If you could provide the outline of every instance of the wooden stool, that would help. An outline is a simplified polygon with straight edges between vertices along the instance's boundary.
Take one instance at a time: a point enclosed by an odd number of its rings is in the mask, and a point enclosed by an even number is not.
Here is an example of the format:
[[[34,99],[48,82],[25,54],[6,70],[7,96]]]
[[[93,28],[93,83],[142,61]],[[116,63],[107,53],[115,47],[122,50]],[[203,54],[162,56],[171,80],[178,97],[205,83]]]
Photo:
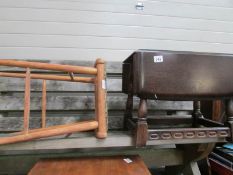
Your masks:
[[[0,77],[24,78],[25,80],[24,112],[23,121],[23,130],[0,138],[0,144],[6,144],[19,142],[28,141],[35,139],[48,137],[60,135],[69,134],[76,132],[95,130],[96,132],[96,137],[102,139],[107,137],[106,100],[105,72],[105,63],[102,59],[97,59],[94,67],[78,66],[71,65],[53,64],[48,63],[34,62],[11,60],[6,60],[0,59],[0,66],[17,67],[22,68],[26,68],[26,73],[0,72]],[[95,115],[92,120],[87,120],[74,123],[46,127],[46,80],[63,81],[73,82],[88,83],[93,84],[95,99]],[[41,128],[37,129],[29,129],[30,105],[30,99],[31,79],[42,79],[42,102],[41,106],[42,112],[41,119],[42,123]],[[52,74],[36,73],[30,73],[33,69],[56,71]],[[66,73],[70,75],[58,75],[58,72],[62,73]]]
[[[116,156],[112,157],[93,157],[81,158],[51,159],[47,159],[41,160],[37,163],[35,165],[28,174],[31,175],[52,175],[56,174],[63,175],[115,175],[151,175],[149,171],[143,161],[139,156]]]

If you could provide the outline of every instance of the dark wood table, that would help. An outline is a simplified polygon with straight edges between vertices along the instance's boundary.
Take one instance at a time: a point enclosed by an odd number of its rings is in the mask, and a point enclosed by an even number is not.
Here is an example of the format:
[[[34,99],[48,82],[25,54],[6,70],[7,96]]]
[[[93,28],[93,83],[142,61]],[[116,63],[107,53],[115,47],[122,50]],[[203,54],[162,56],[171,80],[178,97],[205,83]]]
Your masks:
[[[157,50],[137,50],[123,62],[123,84],[122,88],[124,93],[128,94],[128,98],[126,106],[125,117],[125,125],[134,129],[136,143],[136,147],[145,146],[148,140],[153,140],[157,142],[165,140],[171,144],[178,141],[182,142],[184,140],[189,139],[209,142],[212,138],[217,138],[219,142],[224,142],[227,137],[229,141],[233,141],[233,75],[233,55],[216,54],[191,52],[161,51]],[[169,119],[161,117],[154,122],[150,122],[147,118],[147,100],[159,100],[182,101],[193,101],[193,111],[189,126],[184,128],[177,127],[178,124],[187,123],[187,117],[181,115],[169,118]],[[205,118],[201,112],[201,100],[225,100],[226,108],[226,118],[225,125]],[[133,96],[140,97],[140,103],[138,109],[138,118],[133,118]],[[162,128],[158,124],[164,123],[165,119],[168,127]]]
[[[76,158],[70,159],[72,158],[60,159],[43,159],[38,162],[35,165],[28,174],[31,175],[87,175],[151,175],[151,174],[141,158],[138,156],[111,156],[107,157],[94,157]]]

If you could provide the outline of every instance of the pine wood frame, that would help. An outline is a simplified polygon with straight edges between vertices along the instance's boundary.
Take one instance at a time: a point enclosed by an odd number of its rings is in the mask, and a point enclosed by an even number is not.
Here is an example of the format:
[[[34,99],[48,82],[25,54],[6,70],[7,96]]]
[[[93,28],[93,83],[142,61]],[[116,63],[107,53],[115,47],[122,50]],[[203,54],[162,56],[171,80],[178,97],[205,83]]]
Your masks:
[[[25,78],[25,84],[24,107],[24,114],[23,131],[13,133],[12,135],[0,138],[0,144],[6,144],[31,140],[41,138],[71,133],[76,132],[92,130],[96,130],[96,138],[103,138],[107,137],[106,107],[106,98],[105,75],[105,63],[102,59],[97,59],[94,67],[76,66],[70,65],[54,64],[37,62],[33,62],[12,60],[0,60],[0,66],[19,67],[26,68],[26,73],[0,72],[0,77],[4,77]],[[67,81],[75,82],[90,83],[95,85],[95,119],[91,120],[74,123],[69,124],[46,127],[46,80],[50,80]],[[29,129],[30,105],[30,79],[43,79],[42,86],[42,124],[41,128],[37,129]],[[69,76],[64,76],[47,74],[31,74],[30,69],[39,69],[56,71],[67,72],[69,73]],[[90,75],[94,75],[94,77],[80,77],[74,76],[74,73],[85,74]]]

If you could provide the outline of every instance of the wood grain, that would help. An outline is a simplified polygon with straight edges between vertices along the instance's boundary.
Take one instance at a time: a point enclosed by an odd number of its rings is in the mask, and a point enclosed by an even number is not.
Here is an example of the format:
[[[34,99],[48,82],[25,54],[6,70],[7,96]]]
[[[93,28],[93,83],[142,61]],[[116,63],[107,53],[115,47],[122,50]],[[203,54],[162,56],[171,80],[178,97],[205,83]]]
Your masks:
[[[93,92],[94,90],[93,84],[85,83],[69,82],[59,81],[47,80],[47,91],[50,92],[60,92],[60,93],[69,91],[70,92],[80,92],[78,91],[87,92]],[[0,91],[3,92],[8,93],[19,92],[23,92],[24,90],[24,85],[21,79],[22,78],[14,78],[0,77]],[[110,92],[121,92],[121,78],[117,77],[108,77],[106,80],[108,85],[107,90]],[[42,84],[40,80],[33,79],[31,82],[31,90],[35,92],[40,92]],[[79,77],[75,77],[76,80],[81,81],[89,82],[93,82],[93,78],[83,77],[85,78]],[[62,76],[66,79],[70,80],[70,77],[66,76]],[[59,77],[61,76],[63,75],[59,75]]]
[[[23,131],[10,135],[0,138],[0,144],[9,144],[11,143],[27,141],[35,139],[54,136],[66,134],[70,134],[74,132],[86,131],[91,130],[97,129],[96,136],[99,138],[104,138],[107,136],[106,107],[106,86],[103,87],[103,80],[105,86],[105,64],[103,60],[99,59],[96,60],[95,67],[76,66],[70,65],[56,64],[52,64],[39,62],[35,62],[14,60],[0,59],[0,65],[12,67],[17,67],[26,68],[26,72],[25,74],[10,72],[1,72],[0,76],[12,77],[21,78],[25,78],[24,108],[24,120]],[[81,122],[71,124],[51,126],[46,128],[46,80],[50,79],[54,80],[56,76],[55,80],[70,81],[76,81],[74,77],[74,73],[84,74],[89,75],[96,75],[92,78],[88,78],[92,81],[91,82],[86,80],[86,77],[82,77],[82,81],[86,83],[94,83],[96,90],[93,94],[97,97],[96,99],[97,101],[94,109],[98,109],[96,113],[97,115],[96,120],[83,121]],[[42,127],[38,129],[29,130],[30,105],[31,91],[30,87],[31,85],[31,78],[41,79],[43,80],[42,87],[42,98],[41,102],[42,114]],[[37,69],[57,71],[66,72],[71,76],[69,77],[50,75],[35,74],[34,73],[32,77],[30,73],[30,68]]]
[[[217,101],[213,101],[212,104],[212,118],[214,121],[221,122],[222,118],[221,118],[224,111],[223,108],[223,101],[219,100],[215,100]]]
[[[43,80],[42,91],[42,105],[41,103],[42,109],[42,117],[41,115],[42,119],[41,117],[42,122],[40,123],[42,123],[41,127],[44,128],[46,127],[46,80]]]
[[[80,151],[85,150],[87,153],[91,150],[99,152],[100,148],[106,151],[111,151],[115,148],[120,150],[119,148],[123,149],[127,149],[129,150],[135,148],[135,144],[132,137],[131,133],[127,131],[109,131],[107,139],[97,139],[92,132],[88,132],[78,133],[73,134],[68,137],[66,135],[58,136],[47,139],[33,140],[29,142],[19,143],[4,145],[0,145],[0,155],[19,154],[33,153],[38,154],[41,152],[46,151],[50,152],[54,151],[55,152],[59,150],[62,151],[68,150],[66,151]],[[169,140],[151,140],[147,142],[147,149],[142,149],[146,150],[150,148],[153,150],[159,146],[164,147],[168,146],[172,146]],[[177,144],[189,144],[202,143],[206,143],[206,141],[202,139],[184,139],[182,140],[176,140],[172,143]],[[217,138],[207,139],[209,143],[217,142],[220,140]],[[167,155],[162,155],[165,157],[160,157],[160,159],[167,159]],[[140,151],[139,147],[136,152]],[[182,151],[181,149],[177,151]],[[225,139],[221,140],[224,141]]]
[[[30,68],[35,69],[41,69],[57,71],[70,72],[80,73],[85,74],[91,74],[95,75],[97,72],[97,70],[96,69],[91,67],[75,66],[70,65],[52,64],[45,63],[35,62],[37,63],[33,62],[24,61],[14,60],[0,59],[0,64],[5,66],[14,67]]]
[[[93,83],[94,79],[95,78],[88,77],[84,77],[64,76],[53,75],[39,74],[31,74],[31,78],[34,79],[39,79],[50,80],[67,81],[78,82],[89,83]],[[0,76],[3,77],[9,77],[22,78],[26,77],[26,75],[22,73],[12,73],[4,72],[0,72]],[[74,74],[68,73],[72,75]]]
[[[0,144],[8,144],[12,143],[29,141],[35,139],[47,137],[55,136],[59,135],[68,134],[76,132],[92,130],[96,129],[98,126],[98,122],[94,120],[88,120],[90,121],[86,121],[75,123],[74,123],[63,125],[52,126],[47,128],[41,128],[32,130],[28,130],[26,135],[25,132],[22,132],[14,133],[14,135],[6,136],[1,138],[0,140]]]
[[[29,175],[42,175],[40,174],[47,175],[59,174],[62,175],[98,175],[96,174],[105,175],[151,175],[151,174],[142,159],[138,156],[110,156],[108,157],[90,157],[75,159],[68,159],[70,158],[62,159],[47,159],[41,160],[32,168],[28,174]],[[128,159],[132,161],[131,163],[128,163],[124,161],[124,159]]]
[[[95,97],[89,93],[93,93],[95,88],[92,84],[68,82],[46,80],[47,98],[46,109],[47,107],[46,120],[47,126],[66,124],[72,122],[82,121],[90,119],[93,119],[95,106],[94,102]],[[0,77],[0,90],[1,94],[0,103],[0,131],[8,132],[22,130],[23,122],[22,118],[23,114],[23,105],[24,82],[19,78],[12,78]],[[108,113],[108,128],[113,130],[118,129],[122,129],[123,125],[123,121],[126,99],[127,97],[121,93],[122,79],[121,80],[122,62],[106,62],[107,80],[107,87],[108,93],[107,97]],[[41,111],[42,107],[41,102],[42,98],[41,96],[43,83],[39,80],[32,79],[31,82],[31,109],[30,128],[38,128],[41,124]],[[175,113],[176,110],[187,112],[192,111],[192,102],[187,102],[183,101],[179,102],[167,101],[148,101],[148,109],[149,115],[160,114],[167,114],[167,110],[171,114]],[[66,64],[85,66],[95,65],[93,61],[51,60],[39,60],[45,63]],[[5,71],[7,72],[12,71],[18,73],[25,73],[25,69],[21,68],[17,68],[0,66],[0,71]],[[54,71],[31,69],[31,74],[36,73],[51,75]],[[134,116],[136,116],[135,110],[139,103],[139,99],[135,98],[134,101]],[[67,74],[61,74],[56,72],[57,75],[67,76]],[[74,74],[74,76],[80,76],[75,74]]]
[[[93,111],[87,112],[73,111],[73,113],[69,112],[62,112],[59,111],[50,113],[52,112],[47,113],[46,122],[46,126],[60,125],[93,119],[94,113]],[[4,132],[17,131],[22,130],[23,122],[22,113],[18,112],[13,112],[13,114],[10,113],[9,116],[1,117],[0,118],[0,131]],[[124,127],[123,126],[124,115],[122,111],[109,111],[108,114],[108,128],[111,130],[120,130]],[[187,126],[190,127],[191,120],[191,118],[189,118],[190,120],[182,120],[182,124],[180,120],[176,120],[174,119],[175,115],[168,115],[162,114],[159,118],[161,126],[164,126],[169,124],[169,120],[172,119],[174,120],[173,126],[179,127],[183,126]],[[31,113],[30,122],[30,127],[31,129],[38,128],[40,127],[42,122],[41,119],[41,113],[39,112],[33,112]],[[155,112],[157,113],[151,112],[153,113],[149,113],[148,119],[153,118],[154,118],[154,115],[159,115],[159,113]],[[136,116],[136,114],[133,115]],[[186,124],[183,123],[186,122]]]
[[[58,64],[72,65],[77,66],[87,66],[94,65],[95,63],[94,61],[90,61],[78,60],[79,61],[71,60],[44,60],[34,59],[32,60],[27,60],[30,61],[37,61],[45,63]],[[121,74],[122,64],[121,62],[113,61],[109,61],[107,62],[106,63],[106,71],[107,73],[116,74]],[[18,68],[5,66],[1,66],[0,69],[0,71],[8,72],[9,71],[22,72],[25,70],[22,68]],[[42,72],[46,73],[47,72],[55,72],[53,71],[44,70],[32,69],[32,73],[35,72]]]
[[[63,149],[54,151],[56,150],[41,151],[37,150],[28,154],[30,152],[22,152],[16,156],[14,151],[5,151],[5,156],[1,154],[0,164],[1,164],[0,168],[0,172],[7,172],[5,174],[27,174],[36,162],[40,159],[51,158],[72,157],[74,158],[86,156],[87,152],[77,151],[69,151],[66,149]],[[182,155],[182,150],[178,150],[173,147],[169,146],[157,146],[156,149],[137,149],[133,148],[111,149],[100,151],[93,150],[89,150],[92,156],[102,156],[125,155],[140,155],[143,159],[148,167],[152,167],[156,164],[159,168],[165,164],[168,165],[177,165],[182,164],[183,160]],[[44,154],[48,152],[50,154]],[[162,159],[158,159],[159,156]]]
[[[30,109],[30,95],[31,94],[30,90],[31,92],[30,87],[30,83],[31,79],[30,74],[30,70],[28,67],[26,70],[25,85],[24,103],[24,130],[27,134],[29,129],[29,125]]]
[[[96,88],[95,95],[95,100],[97,100],[95,104],[95,109],[99,109],[96,112],[96,118],[98,122],[98,129],[96,133],[96,135],[98,138],[102,138],[102,139],[107,137],[107,120],[106,97],[107,93],[106,95],[105,75],[105,63],[103,60],[99,59],[97,59],[95,65],[97,69],[97,75],[95,84]]]
[[[47,110],[64,110],[62,111],[71,110],[91,110],[95,109],[94,104],[94,96],[90,94],[87,94],[83,93],[82,95],[78,94],[68,95],[60,94],[62,95],[51,94],[47,94]],[[192,102],[180,101],[156,101],[150,100],[152,101],[148,101],[148,110],[152,109],[155,110],[192,110]],[[0,106],[0,110],[5,111],[12,111],[23,110],[23,98],[17,95],[13,96],[1,96],[0,101],[1,105]],[[119,94],[108,94],[107,99],[108,110],[124,110],[126,101],[127,100],[125,95]],[[41,108],[41,97],[36,96],[32,96],[31,99],[31,110],[40,110]],[[134,109],[137,109],[138,104],[140,99],[136,98],[134,100]]]

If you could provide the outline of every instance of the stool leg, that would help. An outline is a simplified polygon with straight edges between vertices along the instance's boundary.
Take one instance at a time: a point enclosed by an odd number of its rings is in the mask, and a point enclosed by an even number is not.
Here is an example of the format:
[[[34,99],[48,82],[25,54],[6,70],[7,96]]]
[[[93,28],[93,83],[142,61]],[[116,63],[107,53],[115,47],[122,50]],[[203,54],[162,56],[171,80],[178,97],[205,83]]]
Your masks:
[[[193,104],[193,114],[192,112],[193,124],[192,122],[193,127],[198,127],[198,118],[202,117],[202,114],[200,108],[201,110],[201,102],[199,101],[194,101]]]
[[[106,112],[107,114],[106,103],[106,94],[105,69],[105,63],[103,60],[99,59],[97,59],[96,62],[97,73],[96,80],[96,93],[95,91],[96,99],[96,112],[97,116],[96,116],[98,123],[98,128],[96,134],[97,138],[106,138],[107,136],[107,117]]]
[[[233,142],[233,99],[229,99],[231,100],[227,100],[226,103],[226,111],[227,121],[226,125],[230,127],[230,138],[228,138],[229,140],[227,141]]]
[[[25,133],[28,133],[29,129],[29,125],[30,109],[30,92],[31,88],[30,86],[31,76],[30,70],[28,67],[26,70],[25,85],[24,103],[24,129]]]
[[[136,145],[137,147],[141,147],[145,146],[148,138],[148,125],[146,120],[147,112],[147,103],[146,99],[140,99],[140,103],[139,105],[137,122],[136,135]]]
[[[133,96],[132,94],[128,94],[128,96],[126,104],[126,109],[124,115],[124,129],[127,129],[129,127],[128,125],[128,121],[130,118],[131,120],[133,116],[132,112],[133,114]]]

